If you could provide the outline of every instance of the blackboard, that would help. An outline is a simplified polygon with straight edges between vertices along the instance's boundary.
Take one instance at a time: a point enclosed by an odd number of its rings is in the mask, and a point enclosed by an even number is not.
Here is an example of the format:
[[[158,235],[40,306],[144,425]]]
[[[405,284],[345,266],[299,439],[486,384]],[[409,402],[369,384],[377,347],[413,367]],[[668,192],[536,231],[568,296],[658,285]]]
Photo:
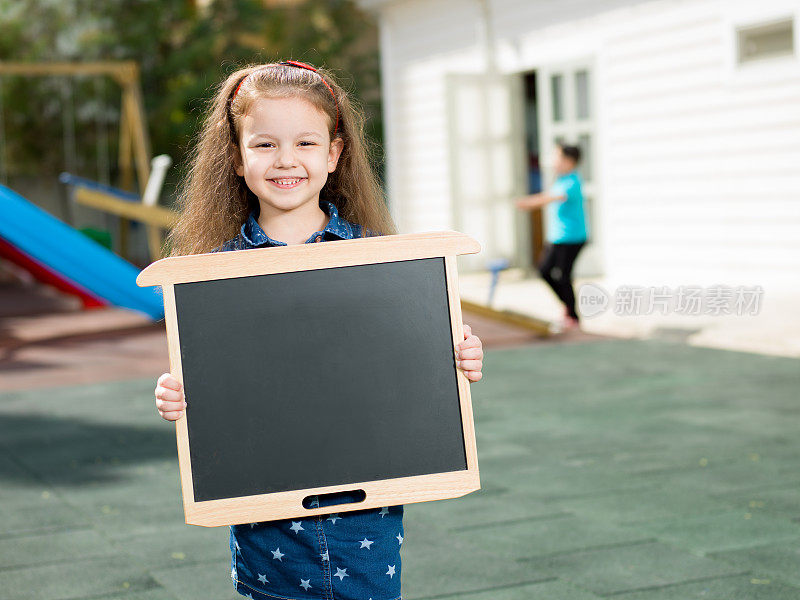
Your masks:
[[[455,366],[454,350],[461,320],[455,285],[454,235],[471,240],[456,231],[381,237],[163,259],[147,269],[162,269],[180,277],[163,286],[171,355],[179,355],[170,372],[180,371],[188,406],[184,418],[177,422],[179,456],[183,446],[182,479],[187,522],[210,525],[314,514],[302,501],[311,493],[365,490],[365,501],[337,508],[348,510],[461,495],[479,487],[468,383]],[[432,488],[436,474],[443,477],[439,490]],[[239,276],[245,263],[250,272]],[[139,277],[146,283],[147,268]]]

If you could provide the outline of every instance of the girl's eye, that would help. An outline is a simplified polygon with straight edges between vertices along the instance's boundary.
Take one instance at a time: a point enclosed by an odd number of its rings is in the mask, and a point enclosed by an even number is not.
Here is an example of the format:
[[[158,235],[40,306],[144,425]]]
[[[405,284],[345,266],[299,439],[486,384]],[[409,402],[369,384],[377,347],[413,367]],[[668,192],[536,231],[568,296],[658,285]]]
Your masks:
[[[261,147],[270,146],[273,144],[269,142],[263,142],[258,144],[254,147]],[[304,141],[299,143],[302,145],[315,145],[315,143],[310,141]]]

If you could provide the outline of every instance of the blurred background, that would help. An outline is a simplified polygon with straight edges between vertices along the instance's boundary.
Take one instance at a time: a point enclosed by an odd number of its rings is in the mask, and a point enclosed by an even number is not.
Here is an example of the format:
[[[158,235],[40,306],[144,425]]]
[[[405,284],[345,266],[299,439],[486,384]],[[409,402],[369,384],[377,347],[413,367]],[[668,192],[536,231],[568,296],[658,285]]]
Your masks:
[[[485,344],[484,379],[472,387],[483,489],[467,498],[409,506],[404,554],[404,598],[705,598],[800,598],[800,478],[796,477],[800,335],[800,0],[205,0],[110,2],[17,0],[0,5],[0,475],[0,598],[236,598],[228,579],[227,528],[205,529],[183,524],[173,427],[159,418],[153,404],[155,379],[169,369],[161,297],[132,283],[140,269],[159,258],[162,238],[175,219],[174,200],[206,102],[216,83],[241,64],[291,58],[330,68],[364,108],[388,205],[401,233],[454,229],[478,238],[483,252],[458,258],[463,317]],[[558,322],[564,308],[537,271],[548,244],[545,210],[517,210],[514,199],[550,190],[557,177],[552,163],[558,144],[577,145],[589,237],[573,268],[581,329],[564,332]]]

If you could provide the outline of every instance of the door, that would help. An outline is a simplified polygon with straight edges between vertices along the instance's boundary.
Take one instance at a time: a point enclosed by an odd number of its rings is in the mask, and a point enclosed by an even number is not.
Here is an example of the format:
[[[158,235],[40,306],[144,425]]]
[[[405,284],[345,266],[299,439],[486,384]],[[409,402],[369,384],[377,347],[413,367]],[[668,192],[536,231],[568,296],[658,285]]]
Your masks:
[[[552,66],[546,66],[536,70],[539,85],[539,114],[540,150],[545,158],[542,162],[544,190],[548,189],[555,180],[550,159],[555,143],[562,142],[578,146],[581,151],[581,160],[577,169],[583,181],[583,193],[586,200],[586,216],[589,233],[588,242],[582,251],[575,265],[574,274],[579,277],[596,276],[603,274],[599,240],[600,230],[597,216],[596,155],[596,94],[593,76],[595,70],[591,59]]]
[[[529,259],[525,214],[515,209],[513,199],[525,194],[526,170],[523,81],[521,75],[489,74],[448,74],[446,78],[450,177],[453,220],[456,229],[477,239],[483,245],[479,255],[462,255],[458,257],[459,269],[466,271],[485,270],[489,262],[495,259],[508,259],[512,266],[524,266]]]

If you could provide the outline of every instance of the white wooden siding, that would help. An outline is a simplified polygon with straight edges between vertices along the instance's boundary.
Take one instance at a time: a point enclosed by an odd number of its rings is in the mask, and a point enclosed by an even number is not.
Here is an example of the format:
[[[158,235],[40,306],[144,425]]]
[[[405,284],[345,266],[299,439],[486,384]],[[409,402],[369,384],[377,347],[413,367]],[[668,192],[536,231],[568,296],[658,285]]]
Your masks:
[[[728,44],[730,22],[725,13],[736,3],[696,0],[689,2],[655,2],[627,12],[603,43],[602,107],[605,117],[603,138],[606,259],[612,277],[632,283],[663,284],[728,282],[754,284],[797,279],[800,265],[800,69],[791,65],[779,76],[758,86],[731,77],[726,65],[734,48]]]

